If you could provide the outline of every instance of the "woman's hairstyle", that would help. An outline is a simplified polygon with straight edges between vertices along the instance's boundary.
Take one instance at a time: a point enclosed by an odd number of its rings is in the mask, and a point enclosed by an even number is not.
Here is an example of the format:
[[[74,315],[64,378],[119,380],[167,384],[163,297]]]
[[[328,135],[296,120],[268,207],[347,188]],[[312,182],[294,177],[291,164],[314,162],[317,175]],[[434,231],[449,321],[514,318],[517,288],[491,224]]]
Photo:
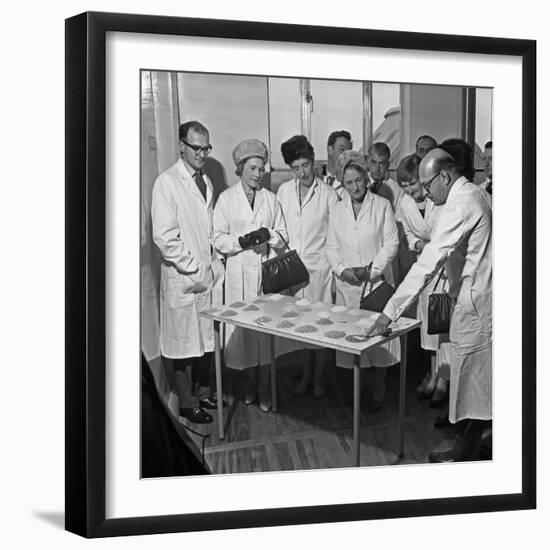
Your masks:
[[[407,182],[418,181],[419,175],[419,167],[421,160],[419,156],[415,154],[411,154],[411,155],[404,157],[399,164],[397,170],[397,181],[400,185],[403,182]]]
[[[239,162],[235,170],[235,174],[240,177],[242,175],[244,167],[244,165],[246,161],[242,160],[244,161]]]
[[[343,181],[346,170],[350,169],[350,168],[355,170],[362,174],[362,175],[365,179],[367,175],[367,171],[364,166],[356,162],[352,161],[351,161],[345,165],[342,174],[342,179]]]
[[[281,150],[284,161],[289,166],[296,160],[304,158],[310,159],[312,162],[314,159],[314,151],[313,147],[305,136],[301,135],[297,135],[284,142],[281,146]]]

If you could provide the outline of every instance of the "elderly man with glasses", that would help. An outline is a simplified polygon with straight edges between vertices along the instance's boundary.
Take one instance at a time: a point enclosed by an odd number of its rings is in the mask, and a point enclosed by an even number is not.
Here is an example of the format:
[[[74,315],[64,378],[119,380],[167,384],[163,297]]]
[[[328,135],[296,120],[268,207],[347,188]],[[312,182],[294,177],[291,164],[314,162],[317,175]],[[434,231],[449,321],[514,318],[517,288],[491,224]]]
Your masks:
[[[459,437],[450,451],[430,453],[429,460],[433,462],[451,462],[478,459],[482,430],[492,418],[492,205],[490,196],[464,176],[464,166],[443,149],[436,148],[427,154],[420,164],[420,179],[434,205],[443,205],[439,220],[429,242],[370,330],[368,335],[387,334],[390,330],[390,323],[398,319],[442,266],[452,256],[452,266],[448,271],[451,296],[456,296],[456,304],[452,314],[450,330],[451,350],[449,411],[449,421],[457,426]]]
[[[153,186],[152,211],[153,239],[162,256],[160,288],[160,329],[162,357],[173,360],[176,391],[178,395],[180,415],[195,423],[210,423],[214,419],[204,409],[215,409],[217,404],[210,391],[209,378],[214,346],[213,322],[200,317],[199,312],[212,306],[214,301],[221,302],[223,275],[223,266],[215,249],[212,245],[212,226],[214,193],[213,186],[203,170],[207,156],[211,150],[208,131],[199,121],[189,121],[179,127],[179,143],[180,157],[177,162],[159,176]],[[194,396],[191,373],[197,389]]]

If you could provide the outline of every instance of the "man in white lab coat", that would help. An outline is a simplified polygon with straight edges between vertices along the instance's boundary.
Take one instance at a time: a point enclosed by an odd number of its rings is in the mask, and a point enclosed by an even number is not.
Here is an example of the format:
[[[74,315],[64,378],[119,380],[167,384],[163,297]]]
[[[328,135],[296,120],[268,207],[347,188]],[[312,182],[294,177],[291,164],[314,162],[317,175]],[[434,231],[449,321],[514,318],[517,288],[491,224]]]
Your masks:
[[[490,196],[463,176],[463,168],[447,151],[437,148],[428,153],[420,165],[420,180],[429,192],[429,198],[437,205],[444,205],[430,242],[426,244],[421,254],[369,332],[370,335],[387,334],[391,322],[396,320],[415,299],[451,254],[461,255],[464,260],[460,271],[449,273],[451,294],[456,296],[456,303],[451,320],[450,337],[452,345],[450,375],[449,419],[451,423],[459,423],[459,436],[450,451],[430,453],[429,459],[433,462],[450,462],[477,459],[482,431],[492,416],[492,206]]]
[[[323,181],[335,190],[340,200],[344,192],[341,182],[339,182],[335,175],[336,169],[336,162],[341,153],[348,150],[351,150],[353,145],[351,134],[345,130],[332,131],[327,140],[327,164],[323,166]]]
[[[402,220],[414,218],[417,214],[418,209],[413,198],[404,192],[400,185],[389,176],[389,170],[391,151],[385,142],[376,142],[369,147],[367,157],[367,164],[369,172],[369,177],[368,188],[373,193],[388,199],[391,203],[398,229],[400,245],[402,249],[407,249],[407,239]],[[400,272],[399,259],[397,255],[392,264],[394,281],[398,284],[402,279],[404,275]]]
[[[223,281],[223,266],[212,244],[213,187],[209,179],[202,171],[207,156],[211,150],[208,130],[199,122],[191,121],[181,125],[179,129],[180,159],[158,177],[153,187],[152,210],[153,239],[162,256],[160,291],[160,331],[162,356],[173,360],[176,391],[178,395],[180,415],[195,423],[210,423],[214,418],[204,410],[217,408],[216,400],[210,395],[209,376],[214,346],[213,323],[201,317],[199,311],[210,308],[217,295],[221,304],[221,285]],[[193,377],[199,388],[196,396],[192,392],[191,368]]]

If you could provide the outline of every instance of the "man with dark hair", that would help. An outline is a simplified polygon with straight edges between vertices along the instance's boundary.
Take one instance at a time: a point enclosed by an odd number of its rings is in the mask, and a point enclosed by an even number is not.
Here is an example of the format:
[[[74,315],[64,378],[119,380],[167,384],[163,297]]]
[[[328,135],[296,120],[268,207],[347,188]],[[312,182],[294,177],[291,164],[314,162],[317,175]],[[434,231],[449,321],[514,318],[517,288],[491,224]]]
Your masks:
[[[474,163],[474,156],[472,148],[466,141],[458,138],[451,138],[442,142],[439,147],[448,153],[454,160],[459,170],[470,182],[474,181],[475,172]]]
[[[344,130],[340,130],[338,131],[334,131],[329,135],[327,143],[327,164],[323,166],[323,181],[334,188],[339,198],[341,198],[344,190],[340,182],[336,179],[335,172],[336,162],[341,153],[348,150],[351,150],[353,145],[350,132]]]
[[[479,186],[490,194],[492,194],[493,179],[492,168],[492,141],[488,141],[485,145],[484,150],[484,168],[485,180]]]
[[[199,121],[189,121],[179,127],[179,141],[180,157],[177,162],[160,175],[154,184],[152,198],[152,211],[153,239],[162,256],[160,291],[160,329],[162,357],[173,360],[176,391],[178,395],[180,415],[195,423],[210,423],[214,418],[203,409],[215,409],[217,404],[210,391],[209,378],[214,346],[213,323],[201,317],[199,312],[212,306],[214,300],[221,302],[221,284],[223,280],[223,266],[211,243],[213,204],[213,186],[203,170],[206,159],[211,150],[208,131]],[[197,395],[192,394],[191,369],[198,388]]]
[[[437,142],[432,136],[428,135],[421,135],[417,140],[415,146],[415,151],[416,155],[420,157],[421,159],[425,157],[428,152],[437,147]]]
[[[370,330],[369,335],[388,334],[390,322],[397,320],[439,270],[445,262],[450,285],[449,292],[456,300],[450,327],[451,352],[450,375],[449,421],[456,424],[460,435],[450,451],[430,453],[430,462],[451,462],[478,459],[482,430],[492,418],[492,207],[490,196],[465,178],[466,163],[461,164],[442,148],[436,148],[426,155],[420,166],[420,179],[434,205],[443,205],[440,217],[429,242]],[[448,260],[452,254],[452,267]]]

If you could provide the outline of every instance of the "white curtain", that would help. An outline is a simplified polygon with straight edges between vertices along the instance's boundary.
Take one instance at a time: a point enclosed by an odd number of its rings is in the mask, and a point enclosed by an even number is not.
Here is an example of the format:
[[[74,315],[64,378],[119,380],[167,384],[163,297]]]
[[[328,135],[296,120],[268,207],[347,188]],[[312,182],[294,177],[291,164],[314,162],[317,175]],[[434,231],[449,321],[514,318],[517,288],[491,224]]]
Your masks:
[[[152,188],[157,176],[175,162],[178,157],[178,132],[179,120],[177,96],[177,82],[174,74],[165,72],[141,71],[141,180],[140,184],[141,194],[141,252],[140,256],[141,278],[141,348],[153,371],[159,389],[167,398],[169,394],[169,386],[160,355],[159,320],[159,295],[160,255],[152,240],[151,207]]]

